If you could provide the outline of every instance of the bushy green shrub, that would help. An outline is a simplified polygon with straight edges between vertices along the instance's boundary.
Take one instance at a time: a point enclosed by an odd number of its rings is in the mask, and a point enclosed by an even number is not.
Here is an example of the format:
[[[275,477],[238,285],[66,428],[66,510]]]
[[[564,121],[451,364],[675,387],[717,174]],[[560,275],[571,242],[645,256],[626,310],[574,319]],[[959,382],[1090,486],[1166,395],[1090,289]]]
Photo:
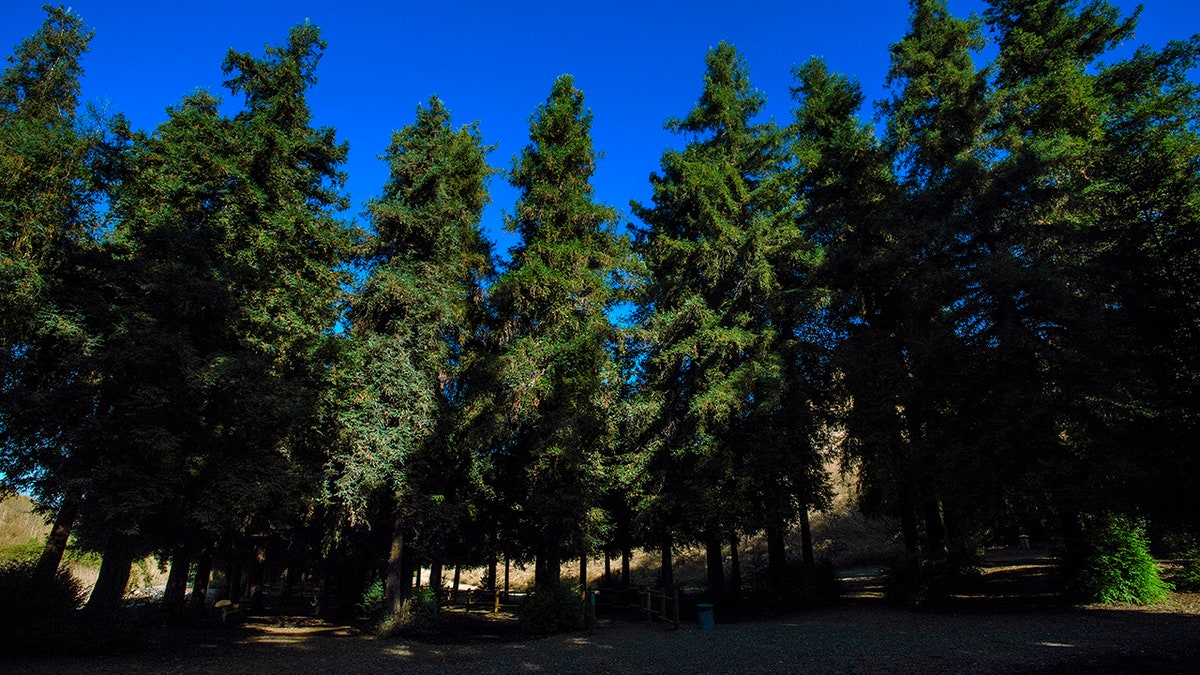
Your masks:
[[[377,625],[377,632],[385,635],[406,634],[419,634],[435,633],[441,628],[442,622],[441,608],[437,596],[432,588],[426,587],[403,601],[399,612],[394,615],[386,615],[386,600],[383,596],[383,585],[380,581],[380,603],[382,618]],[[363,596],[373,595],[371,588]]]
[[[1200,592],[1200,546],[1195,546],[1180,553],[1180,567],[1177,573],[1172,578],[1173,584],[1177,590],[1187,592]]]
[[[1063,567],[1064,589],[1070,598],[1086,602],[1152,604],[1164,599],[1171,592],[1171,586],[1161,578],[1156,561],[1150,553],[1143,523],[1119,514],[1106,514],[1092,519],[1087,524],[1083,540],[1064,556]]]
[[[356,608],[359,617],[368,620],[377,620],[382,617],[385,608],[386,594],[384,580],[375,580],[362,594]]]
[[[574,584],[561,584],[555,587],[534,587],[529,590],[524,601],[519,608],[518,617],[527,632],[538,634],[556,633],[582,629],[583,607],[579,587]]]
[[[9,653],[37,653],[62,649],[64,640],[72,638],[75,615],[84,598],[83,590],[78,581],[66,569],[60,569],[45,587],[34,587],[31,581],[37,559],[12,561],[0,564],[0,613],[0,650]]]

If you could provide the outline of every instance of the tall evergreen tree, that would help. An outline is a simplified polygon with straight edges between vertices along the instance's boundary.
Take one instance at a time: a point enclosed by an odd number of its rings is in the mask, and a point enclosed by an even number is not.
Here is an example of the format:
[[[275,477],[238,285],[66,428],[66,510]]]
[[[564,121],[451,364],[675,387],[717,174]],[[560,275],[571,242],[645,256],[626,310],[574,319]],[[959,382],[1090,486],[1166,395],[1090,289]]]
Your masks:
[[[499,413],[497,445],[492,453],[505,502],[516,511],[522,538],[536,559],[536,584],[547,587],[559,584],[562,558],[570,554],[588,554],[594,548],[600,498],[602,459],[613,442],[612,425],[621,375],[613,356],[617,330],[607,314],[619,300],[631,262],[627,240],[616,233],[614,209],[593,202],[591,180],[598,159],[590,137],[592,115],[569,74],[557,78],[547,99],[533,115],[530,128],[530,143],[515,159],[508,177],[521,196],[506,226],[521,235],[521,243],[512,250],[512,261],[490,289],[496,323],[493,332],[498,348],[494,369],[494,409]]]
[[[246,94],[247,108],[232,119],[221,117],[215,99],[202,93],[189,98],[152,137],[137,136],[111,210],[116,222],[101,259],[91,270],[98,298],[88,317],[100,339],[83,364],[60,364],[83,387],[88,412],[71,423],[87,431],[87,461],[75,462],[72,474],[83,482],[84,523],[104,552],[104,563],[88,609],[105,616],[119,603],[134,554],[176,542],[180,533],[202,529],[210,537],[268,533],[279,522],[303,510],[296,502],[314,492],[316,458],[300,431],[308,428],[322,387],[353,231],[332,215],[345,204],[337,189],[343,179],[336,169],[347,153],[328,129],[312,129],[304,96],[323,45],[314,26],[294,28],[285,48],[269,48],[265,60],[232,53],[225,64],[232,90]],[[245,552],[231,549],[231,563]]]
[[[364,286],[352,305],[350,360],[339,367],[340,384],[334,391],[341,437],[331,463],[332,493],[361,519],[373,498],[395,503],[391,568],[387,585],[393,611],[398,611],[409,580],[404,563],[406,540],[418,519],[427,554],[445,556],[451,532],[470,529],[462,522],[472,470],[470,446],[459,437],[460,411],[470,388],[462,374],[473,365],[477,328],[484,317],[482,283],[492,271],[491,249],[480,228],[482,211],[488,200],[486,182],[492,172],[485,159],[487,151],[475,125],[453,129],[448,111],[437,97],[418,109],[416,122],[396,133],[385,157],[392,169],[383,194],[368,207],[375,233],[367,242],[366,259],[372,266]],[[453,509],[461,520],[437,529],[431,509]]]
[[[1200,61],[1200,36],[1155,50],[1142,48],[1133,56],[1102,71],[1098,84],[1109,106],[1103,122],[1104,144],[1091,172],[1087,190],[1101,205],[1094,235],[1099,249],[1087,266],[1086,275],[1105,301],[1108,349],[1117,352],[1109,424],[1120,423],[1114,433],[1115,461],[1122,479],[1106,497],[1111,504],[1135,504],[1165,525],[1200,530],[1200,504],[1192,477],[1196,475],[1197,455],[1190,449],[1197,427],[1199,308],[1197,290],[1200,277],[1200,246],[1195,225],[1200,218],[1200,88],[1186,76]]]
[[[781,422],[795,401],[785,400],[785,345],[791,344],[797,325],[782,309],[785,280],[809,263],[807,247],[795,223],[795,204],[785,172],[782,136],[774,124],[754,122],[765,101],[751,86],[745,62],[731,45],[723,43],[706,55],[705,83],[698,104],[685,118],[668,121],[667,128],[689,139],[683,151],[668,150],[661,159],[661,173],[652,176],[653,206],[634,205],[636,214],[646,223],[637,243],[651,276],[640,314],[650,347],[646,368],[647,384],[659,403],[651,469],[655,485],[648,506],[669,549],[669,528],[680,527],[682,536],[703,538],[707,547],[710,591],[721,594],[724,586],[721,549],[725,534],[738,524],[738,513],[755,529],[766,527],[779,535],[769,539],[781,548],[783,525],[795,515],[794,499],[811,500],[810,496],[795,494],[812,486],[793,483],[792,459],[809,451],[804,441],[783,440]],[[781,567],[781,549],[770,558]]]
[[[997,1],[984,14],[998,42],[995,88],[998,110],[994,131],[998,153],[989,189],[976,212],[985,225],[980,234],[990,253],[979,277],[980,304],[988,321],[978,337],[991,347],[981,351],[993,391],[989,408],[1005,416],[989,424],[1013,450],[1009,460],[1030,473],[1039,489],[1050,495],[1068,536],[1077,529],[1078,515],[1099,494],[1096,480],[1109,472],[1088,469],[1107,465],[1116,438],[1107,422],[1122,395],[1111,388],[1124,357],[1111,349],[1120,344],[1106,320],[1108,298],[1087,278],[1096,251],[1095,226],[1103,208],[1089,185],[1098,168],[1107,106],[1096,59],[1133,34],[1134,19],[1124,19],[1107,3]]]
[[[970,443],[974,430],[962,433],[959,406],[970,383],[963,370],[968,359],[961,337],[970,320],[961,309],[970,288],[969,274],[980,262],[971,247],[975,201],[984,189],[989,148],[984,131],[989,120],[988,71],[976,68],[973,57],[984,45],[978,18],[955,19],[940,0],[914,1],[909,33],[893,47],[889,81],[896,95],[880,107],[888,123],[883,147],[896,171],[899,201],[886,222],[887,234],[895,239],[891,289],[886,312],[873,327],[881,332],[888,366],[898,369],[893,375],[896,416],[903,445],[906,479],[912,482],[904,488],[923,518],[930,557],[944,555],[948,548],[944,510],[947,501],[966,510],[977,508],[980,495],[970,489],[961,504],[948,499],[964,481],[972,454],[958,452]]]
[[[46,394],[70,375],[55,366],[63,360],[81,358],[93,340],[78,312],[79,295],[87,295],[91,285],[73,272],[95,249],[94,227],[98,219],[94,209],[100,188],[94,166],[103,140],[96,116],[82,117],[78,100],[83,57],[92,36],[79,16],[64,8],[45,6],[46,19],[36,33],[18,45],[0,79],[0,297],[5,298],[0,313],[0,471],[6,487],[28,490],[57,518],[38,568],[36,582],[50,579],[59,563],[78,509],[78,486],[72,484],[63,469],[79,440],[62,421],[69,408]]]

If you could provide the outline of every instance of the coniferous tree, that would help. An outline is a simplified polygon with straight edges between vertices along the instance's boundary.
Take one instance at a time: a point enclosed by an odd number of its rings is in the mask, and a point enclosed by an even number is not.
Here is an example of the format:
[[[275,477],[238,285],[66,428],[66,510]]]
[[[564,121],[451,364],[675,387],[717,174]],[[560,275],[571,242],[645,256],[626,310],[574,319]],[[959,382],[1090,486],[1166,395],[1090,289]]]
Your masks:
[[[83,365],[62,364],[82,377],[89,413],[72,423],[87,431],[87,461],[76,462],[72,474],[83,481],[84,523],[105,559],[88,610],[105,616],[120,602],[133,555],[177,544],[179,536],[198,531],[225,538],[231,566],[248,556],[252,578],[261,572],[262,551],[247,553],[244,535],[267,535],[304,511],[303,497],[314,496],[316,461],[312,445],[297,432],[308,427],[322,389],[352,231],[332,215],[345,204],[337,191],[346,148],[333,142],[333,131],[312,129],[304,96],[323,45],[314,26],[294,28],[285,48],[270,48],[264,60],[232,53],[225,64],[232,90],[246,94],[247,108],[232,119],[221,117],[214,99],[202,93],[187,99],[153,137],[135,137],[112,208],[115,225],[99,265],[92,266],[98,298],[87,317],[99,338]]]
[[[366,258],[372,269],[352,308],[349,360],[339,367],[339,386],[333,390],[341,437],[331,463],[332,493],[359,519],[368,513],[370,499],[382,497],[394,514],[388,593],[392,610],[397,611],[407,590],[404,560],[414,526],[423,533],[424,554],[443,557],[450,550],[452,533],[469,529],[464,521],[472,470],[470,447],[460,436],[462,406],[470,388],[462,374],[473,366],[477,327],[483,318],[482,283],[491,272],[491,249],[479,226],[487,199],[486,182],[492,171],[484,159],[487,152],[475,125],[453,129],[446,107],[435,97],[418,109],[416,122],[396,133],[385,157],[392,171],[382,196],[369,205],[375,235],[368,240]],[[441,523],[437,512],[453,511],[457,519]]]
[[[972,55],[984,46],[978,18],[956,19],[939,0],[914,1],[909,33],[892,48],[892,66],[888,77],[896,95],[881,106],[888,123],[883,147],[896,171],[899,201],[885,224],[888,235],[895,238],[892,292],[887,302],[892,316],[876,323],[891,351],[890,366],[900,369],[894,375],[897,418],[904,446],[903,461],[912,464],[905,472],[913,482],[905,488],[924,519],[928,557],[940,557],[948,551],[944,505],[964,479],[971,454],[957,451],[970,445],[974,430],[961,432],[958,406],[967,395],[964,368],[969,359],[961,338],[971,319],[960,310],[971,286],[966,276],[978,265],[977,251],[971,249],[974,205],[986,183],[984,179],[989,147],[984,132],[991,110],[987,95],[988,71],[976,69]],[[974,509],[978,504],[962,503],[963,509]],[[972,501],[982,496],[968,489]]]
[[[90,285],[73,272],[96,249],[94,205],[100,188],[95,166],[103,140],[97,116],[80,117],[78,99],[82,74],[81,60],[92,36],[79,16],[64,8],[46,6],[47,19],[35,34],[18,45],[0,80],[0,239],[0,297],[5,298],[0,314],[0,471],[6,488],[29,490],[56,518],[34,579],[39,585],[52,577],[59,564],[78,511],[79,491],[63,470],[80,439],[62,421],[70,414],[64,400],[48,395],[50,389],[61,390],[68,375],[58,364],[85,355],[92,338],[78,312],[78,298]]]
[[[798,327],[784,309],[782,297],[786,280],[811,262],[810,251],[795,223],[795,205],[783,167],[782,135],[774,125],[754,122],[765,101],[750,85],[746,65],[733,46],[723,43],[708,54],[704,88],[697,105],[685,118],[668,121],[668,128],[689,138],[684,150],[664,153],[661,173],[652,176],[653,206],[635,206],[636,213],[646,224],[637,242],[650,277],[640,316],[649,337],[645,384],[659,404],[649,467],[655,483],[645,509],[664,539],[664,561],[672,532],[704,540],[708,554],[709,586],[713,594],[723,593],[722,542],[740,522],[772,531],[774,575],[783,564],[781,528],[795,515],[795,499],[811,501],[810,495],[797,494],[813,487],[797,480],[792,460],[809,451],[806,443],[784,438],[783,420],[796,402],[787,395],[785,351]]]
[[[533,115],[530,128],[531,143],[516,157],[508,177],[521,196],[506,226],[521,235],[521,242],[512,252],[512,261],[490,290],[496,325],[491,329],[498,348],[493,365],[492,409],[497,416],[495,446],[491,454],[502,499],[517,514],[514,528],[536,560],[536,584],[545,587],[558,586],[563,557],[592,553],[598,533],[602,461],[613,442],[613,421],[621,375],[613,355],[618,335],[608,313],[621,298],[625,272],[631,264],[627,241],[615,232],[616,211],[593,201],[590,180],[598,161],[589,136],[592,116],[571,76],[558,77],[546,102]]]
[[[996,400],[988,407],[1006,416],[989,424],[1017,454],[1011,457],[1052,500],[1065,532],[1074,538],[1079,515],[1101,487],[1093,481],[1108,471],[1090,472],[1089,465],[1101,466],[1114,438],[1106,421],[1116,403],[1111,386],[1124,357],[1109,350],[1119,344],[1106,321],[1106,298],[1086,275],[1099,243],[1093,236],[1103,202],[1093,198],[1090,176],[1097,172],[1107,108],[1098,73],[1090,71],[1100,56],[1133,33],[1134,19],[1122,19],[1108,3],[997,1],[984,14],[998,42],[995,88],[998,110],[994,133],[999,158],[992,170],[991,185],[976,215],[985,222],[989,256],[979,278],[981,304],[988,320],[980,337],[992,347],[981,351]]]

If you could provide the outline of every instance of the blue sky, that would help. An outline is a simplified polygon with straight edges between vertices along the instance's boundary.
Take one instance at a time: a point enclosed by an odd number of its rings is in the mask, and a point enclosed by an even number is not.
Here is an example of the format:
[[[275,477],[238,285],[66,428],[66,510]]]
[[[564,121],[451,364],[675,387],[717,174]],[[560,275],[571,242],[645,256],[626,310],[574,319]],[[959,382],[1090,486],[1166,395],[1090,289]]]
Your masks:
[[[290,27],[307,19],[321,27],[329,46],[318,70],[319,81],[309,96],[317,124],[335,126],[340,139],[350,141],[348,216],[359,217],[363,202],[379,194],[388,169],[377,157],[387,146],[391,132],[412,122],[417,104],[439,94],[460,124],[478,120],[486,141],[499,146],[490,159],[494,167],[509,168],[514,154],[528,142],[528,119],[559,74],[572,73],[595,116],[593,135],[596,148],[604,153],[594,179],[597,197],[629,216],[629,199],[649,199],[648,174],[657,169],[660,153],[680,140],[662,129],[666,117],[686,114],[700,94],[705,52],[723,39],[735,44],[747,59],[753,83],[768,97],[767,115],[784,122],[791,116],[790,69],[814,55],[825,57],[832,69],[857,77],[869,99],[883,98],[889,45],[904,35],[909,9],[904,0],[687,1],[529,2],[308,2],[73,0],[70,5],[96,33],[85,61],[84,99],[126,114],[135,126],[149,130],[165,119],[165,108],[199,87],[225,97],[220,66],[228,48],[260,54],[265,45],[282,43]],[[1200,0],[1147,0],[1134,44],[1157,46],[1200,30]],[[5,53],[37,29],[43,19],[40,0],[5,0],[5,19],[0,24],[0,49]],[[493,203],[485,215],[485,226],[502,254],[516,239],[502,230],[502,211],[511,211],[517,195],[499,176],[492,182]],[[961,16],[984,9],[982,0],[950,0],[951,11]],[[1128,13],[1137,5],[1130,0],[1113,2]]]

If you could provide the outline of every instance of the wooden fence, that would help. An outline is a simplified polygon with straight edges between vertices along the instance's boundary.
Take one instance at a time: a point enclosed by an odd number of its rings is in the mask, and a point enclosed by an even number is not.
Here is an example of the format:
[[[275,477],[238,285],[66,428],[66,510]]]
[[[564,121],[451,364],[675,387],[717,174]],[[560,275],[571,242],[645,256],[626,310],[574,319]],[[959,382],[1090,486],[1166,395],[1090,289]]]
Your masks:
[[[590,628],[594,623],[597,608],[635,610],[648,621],[663,621],[675,628],[679,627],[681,602],[678,589],[664,591],[648,587],[621,589],[594,589],[587,591],[583,598],[585,627]],[[526,595],[521,592],[505,592],[500,590],[464,589],[456,592],[447,589],[442,601],[447,605],[464,608],[466,612],[498,612],[502,609],[515,610]]]
[[[621,589],[598,589],[596,603],[601,607],[635,610],[644,616],[645,620],[650,621],[660,620],[671,624],[674,628],[678,628],[680,619],[680,595],[677,589],[665,591],[648,587]]]

